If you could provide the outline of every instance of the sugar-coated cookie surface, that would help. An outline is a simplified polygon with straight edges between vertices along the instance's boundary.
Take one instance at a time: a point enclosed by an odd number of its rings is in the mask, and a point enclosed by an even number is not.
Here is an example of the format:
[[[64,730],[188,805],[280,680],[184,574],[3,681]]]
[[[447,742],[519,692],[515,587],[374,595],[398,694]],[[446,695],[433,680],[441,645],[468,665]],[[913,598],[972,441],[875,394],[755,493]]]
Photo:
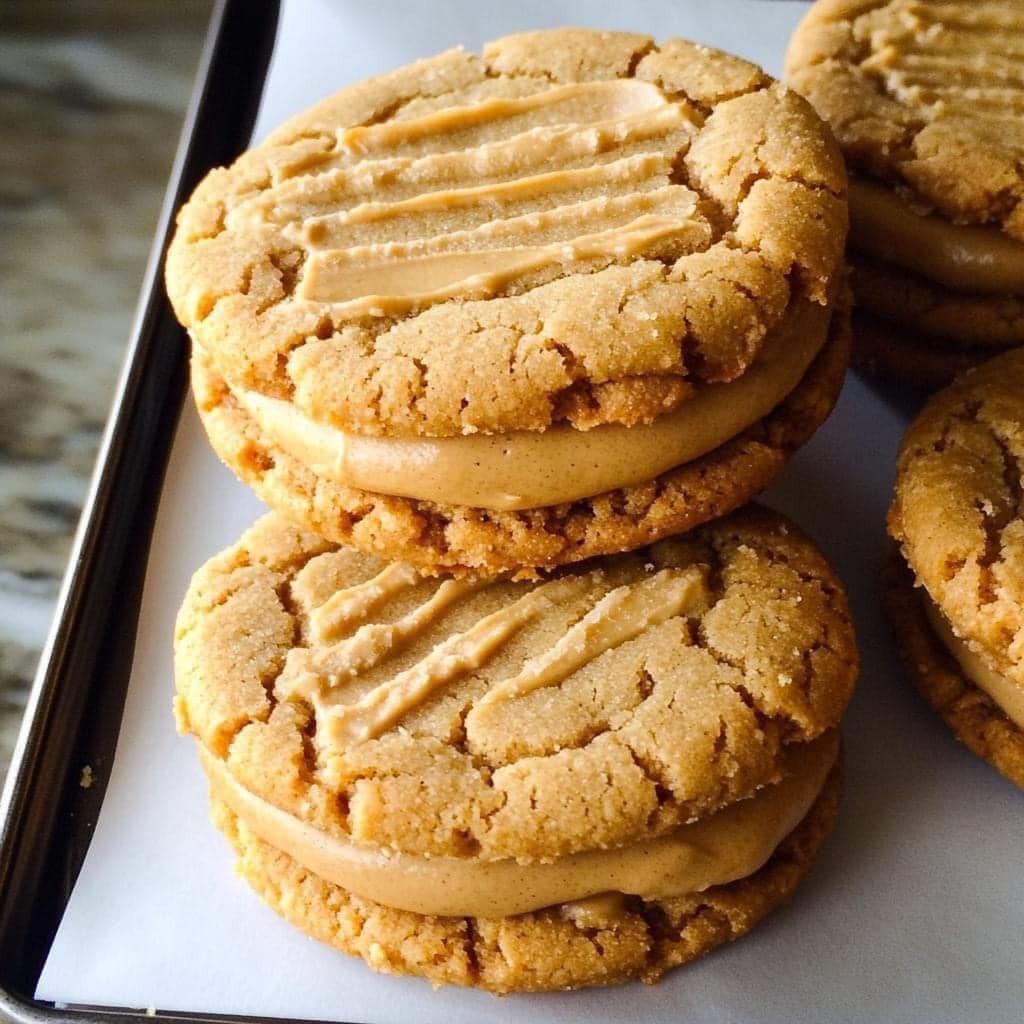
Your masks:
[[[931,399],[906,432],[899,454],[895,494],[889,516],[889,532],[898,543],[909,570],[887,570],[888,605],[912,675],[925,695],[966,744],[1020,784],[1024,779],[1024,508],[1022,504],[1022,467],[1024,463],[1024,349],[998,356],[963,374]]]
[[[177,313],[216,372],[231,388],[287,400],[311,419],[362,435],[441,436],[648,421],[686,402],[696,384],[741,376],[799,298],[823,303],[835,289],[846,227],[845,172],[831,137],[805,101],[747,62],[682,40],[568,29],[506,37],[475,54],[453,50],[343,90],[292,120],[229,168],[212,171],[182,211],[167,263],[167,284]]]
[[[216,819],[239,851],[241,871],[274,907],[305,930],[384,969],[504,991],[606,984],[632,976],[649,979],[746,930],[793,890],[834,819],[839,790],[837,726],[854,685],[859,660],[842,586],[812,544],[778,514],[753,506],[683,537],[531,581],[433,576],[329,543],[272,512],[195,575],[175,631],[179,726],[195,736],[210,783]]]
[[[898,458],[896,490],[889,525],[915,573],[960,634],[1001,652],[1024,683],[1024,520],[1021,507],[1022,464],[1024,460],[1024,351],[1016,351],[997,357],[958,378],[955,383],[931,400],[906,432]]]
[[[1012,237],[1024,242],[1024,78],[1020,71],[1024,48],[1024,5],[1018,0],[962,0],[942,3],[925,0],[817,0],[793,36],[787,56],[787,78],[810,101],[831,126],[852,168],[912,189],[954,223],[993,224]]]

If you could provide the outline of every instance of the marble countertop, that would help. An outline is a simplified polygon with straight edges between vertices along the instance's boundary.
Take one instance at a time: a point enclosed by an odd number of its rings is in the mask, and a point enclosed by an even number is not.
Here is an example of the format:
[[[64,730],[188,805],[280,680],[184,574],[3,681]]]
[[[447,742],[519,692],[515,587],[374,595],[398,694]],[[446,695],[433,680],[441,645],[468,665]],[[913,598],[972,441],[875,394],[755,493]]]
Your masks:
[[[170,3],[83,2],[70,5],[13,1],[6,6],[0,28],[0,117],[6,129],[0,153],[0,395],[0,782],[5,774],[28,690],[45,637],[126,345],[140,284],[209,15],[210,0]]]

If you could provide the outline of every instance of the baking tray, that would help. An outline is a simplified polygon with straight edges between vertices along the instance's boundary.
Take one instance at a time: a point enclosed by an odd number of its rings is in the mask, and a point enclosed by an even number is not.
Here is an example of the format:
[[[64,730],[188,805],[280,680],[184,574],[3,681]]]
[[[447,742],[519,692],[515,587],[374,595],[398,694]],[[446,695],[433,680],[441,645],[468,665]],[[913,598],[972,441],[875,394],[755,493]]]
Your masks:
[[[229,163],[248,146],[275,37],[279,6],[276,0],[218,0],[213,12],[147,268],[125,362],[59,598],[53,626],[36,675],[0,805],[0,1014],[19,1022],[109,1022],[138,1020],[138,1012],[57,1008],[30,998],[83,860],[104,793],[104,772],[97,772],[93,786],[77,785],[84,764],[100,768],[111,760],[117,738],[128,681],[147,554],[164,472],[187,384],[187,339],[171,310],[162,287],[162,261],[177,208],[211,166]],[[226,1019],[160,1014],[162,1019]]]

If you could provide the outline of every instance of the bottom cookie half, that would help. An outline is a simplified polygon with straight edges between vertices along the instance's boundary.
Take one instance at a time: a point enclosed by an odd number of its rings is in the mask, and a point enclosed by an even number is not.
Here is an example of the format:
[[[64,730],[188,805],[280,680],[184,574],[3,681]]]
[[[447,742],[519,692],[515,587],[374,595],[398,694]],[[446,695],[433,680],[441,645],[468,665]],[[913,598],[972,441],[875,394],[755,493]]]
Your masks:
[[[665,473],[647,483],[564,504],[515,512],[499,512],[377,494],[345,487],[322,478],[264,437],[221,379],[198,357],[193,358],[193,386],[200,415],[216,453],[269,504],[323,537],[387,558],[404,561],[434,572],[501,572],[554,567],[601,555],[632,550],[695,527],[743,505],[770,484],[793,452],[807,441],[832,410],[839,393],[849,358],[849,322],[845,300],[833,315],[829,339],[793,392],[772,412],[714,451]]]
[[[979,348],[952,349],[935,344],[924,334],[910,335],[905,328],[881,319],[863,308],[857,308],[852,317],[853,342],[852,361],[854,368],[875,378],[894,381],[922,391],[931,392],[946,386],[961,372],[992,358],[995,351]]]
[[[1010,294],[986,294],[955,291],[890,263],[885,263],[851,250],[849,257],[851,268],[851,282],[858,308],[871,313],[881,320],[898,326],[901,330],[920,336],[938,350],[976,349],[994,354],[1024,344],[1024,297]]]
[[[894,543],[883,568],[882,587],[885,609],[897,637],[906,670],[919,692],[950,728],[958,740],[1020,787],[1024,788],[1024,733],[987,694],[969,680],[928,622],[920,590],[915,589],[913,576]]]
[[[598,919],[576,920],[556,907],[512,917],[493,919],[425,916],[389,908],[356,896],[306,870],[297,861],[255,836],[224,803],[214,798],[212,816],[238,853],[238,872],[272,908],[305,933],[348,954],[362,957],[370,966],[383,973],[421,975],[436,985],[449,984],[479,987],[499,994],[608,985],[636,978],[652,983],[670,970],[744,934],[790,897],[812,864],[816,852],[836,821],[842,790],[841,762],[836,762],[811,810],[754,875],[689,896],[650,902],[629,898],[623,908]]]

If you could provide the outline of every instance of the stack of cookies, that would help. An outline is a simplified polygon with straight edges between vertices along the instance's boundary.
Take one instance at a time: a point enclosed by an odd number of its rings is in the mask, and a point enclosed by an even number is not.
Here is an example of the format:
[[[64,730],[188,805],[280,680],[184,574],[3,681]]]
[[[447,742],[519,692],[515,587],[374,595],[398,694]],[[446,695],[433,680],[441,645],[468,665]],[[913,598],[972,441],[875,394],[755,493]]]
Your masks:
[[[286,124],[229,168],[211,172],[182,211],[167,265],[168,292],[193,341],[193,387],[212,446],[275,510],[196,574],[179,616],[176,644],[179,726],[196,736],[217,822],[239,853],[241,872],[270,904],[305,931],[385,970],[508,993],[650,979],[747,930],[794,890],[835,818],[840,788],[838,725],[856,677],[857,655],[842,587],[811,543],[779,515],[746,504],[829,414],[844,376],[848,347],[842,264],[846,225],[845,171],[829,132],[804,101],[746,62],[689,42],[567,29],[506,37],[474,55],[454,50],[344,90]]]
[[[818,0],[794,35],[787,58],[788,78],[830,124],[849,163],[852,279],[857,305],[854,321],[854,362],[871,372],[930,390],[949,382],[957,372],[1024,342],[1024,10],[1024,5],[994,0],[930,3],[919,0]]]

